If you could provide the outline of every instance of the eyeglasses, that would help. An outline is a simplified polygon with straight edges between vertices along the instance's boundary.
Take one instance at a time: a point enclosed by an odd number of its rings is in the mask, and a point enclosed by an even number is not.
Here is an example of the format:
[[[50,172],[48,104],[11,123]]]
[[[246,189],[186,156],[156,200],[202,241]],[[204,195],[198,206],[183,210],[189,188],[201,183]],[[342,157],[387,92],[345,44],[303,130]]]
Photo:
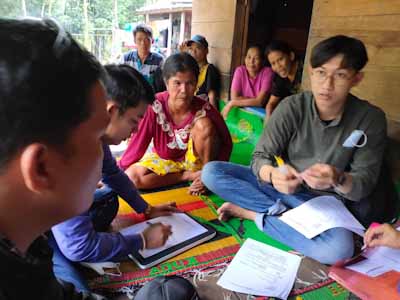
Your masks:
[[[328,78],[332,78],[333,80],[334,85],[339,86],[343,86],[347,84],[353,78],[354,74],[351,75],[343,71],[339,71],[332,74],[328,74],[324,69],[320,69],[319,68],[312,70],[312,74],[316,80],[320,83],[324,83]]]

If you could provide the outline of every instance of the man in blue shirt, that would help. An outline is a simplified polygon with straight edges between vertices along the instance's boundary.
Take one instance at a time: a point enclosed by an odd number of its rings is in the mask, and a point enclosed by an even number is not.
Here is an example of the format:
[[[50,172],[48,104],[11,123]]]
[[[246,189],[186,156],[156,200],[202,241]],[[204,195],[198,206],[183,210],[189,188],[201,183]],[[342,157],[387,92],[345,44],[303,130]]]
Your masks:
[[[163,56],[157,53],[150,51],[153,40],[152,28],[142,24],[137,26],[136,26],[133,32],[134,40],[137,49],[124,54],[122,58],[121,63],[127,64],[133,67],[141,73],[152,86],[155,92],[160,92],[166,90],[165,85],[162,79],[161,68],[163,61]]]
[[[95,192],[94,201],[89,210],[82,214],[57,225],[52,228],[52,235],[50,239],[50,244],[54,250],[54,271],[57,277],[74,284],[78,290],[87,291],[89,287],[71,262],[92,262],[119,261],[134,251],[146,248],[156,248],[163,245],[171,233],[171,227],[158,223],[149,227],[140,234],[127,235],[123,236],[118,232],[106,232],[118,211],[118,194],[138,213],[144,213],[147,219],[163,215],[168,215],[178,210],[174,205],[149,206],[141,197],[133,184],[123,171],[119,169],[111,153],[108,144],[118,144],[137,130],[139,122],[147,108],[154,98],[154,94],[151,87],[139,73],[131,67],[126,65],[108,65],[104,67],[109,75],[105,83],[109,98],[107,102],[107,110],[111,119],[103,137],[103,150],[104,154],[102,172],[102,182],[106,185]]]

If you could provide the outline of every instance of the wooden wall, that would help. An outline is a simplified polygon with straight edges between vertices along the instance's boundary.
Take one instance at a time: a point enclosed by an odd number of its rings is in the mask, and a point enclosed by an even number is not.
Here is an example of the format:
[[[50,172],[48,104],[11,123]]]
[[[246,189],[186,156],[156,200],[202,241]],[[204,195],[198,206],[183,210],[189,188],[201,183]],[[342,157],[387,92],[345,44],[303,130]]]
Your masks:
[[[312,47],[321,40],[334,35],[343,34],[361,39],[366,45],[369,56],[369,62],[364,70],[365,76],[360,85],[352,90],[354,94],[382,108],[390,121],[389,125],[392,137],[394,134],[400,140],[400,22],[400,0],[314,0],[313,13],[307,49],[307,62]],[[305,66],[305,71],[303,75],[303,88],[309,88],[309,78]]]
[[[235,29],[236,6],[236,2],[242,2],[239,0],[193,0],[192,17],[192,35],[199,34],[204,35],[209,43],[209,51],[208,60],[217,66],[221,73],[222,85],[222,98],[227,98],[227,92],[229,88],[231,77],[231,65],[233,53],[233,41]]]

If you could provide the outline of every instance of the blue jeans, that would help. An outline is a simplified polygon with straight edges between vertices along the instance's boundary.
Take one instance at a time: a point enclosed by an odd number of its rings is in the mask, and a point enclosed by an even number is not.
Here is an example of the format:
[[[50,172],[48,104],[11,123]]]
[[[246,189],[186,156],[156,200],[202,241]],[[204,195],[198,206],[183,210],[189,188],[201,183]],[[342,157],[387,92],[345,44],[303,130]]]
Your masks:
[[[94,194],[94,201],[88,212],[92,220],[95,231],[106,231],[117,214],[119,205],[117,195],[113,190],[106,186],[96,190]],[[63,280],[63,281],[72,283],[78,291],[86,292],[90,291],[86,281],[82,276],[75,263],[65,257],[59,248],[52,234],[50,233],[48,244],[53,250],[53,270],[56,278]]]
[[[202,171],[202,181],[210,190],[225,200],[257,213],[255,222],[259,229],[264,231],[268,235],[298,251],[324,264],[332,264],[339,260],[349,258],[353,255],[354,250],[353,233],[343,228],[334,228],[326,231],[311,240],[307,238],[285,223],[281,221],[277,215],[288,209],[296,207],[317,195],[305,190],[289,195],[281,193],[274,189],[270,184],[259,182],[249,167],[226,162],[213,161],[206,164]]]

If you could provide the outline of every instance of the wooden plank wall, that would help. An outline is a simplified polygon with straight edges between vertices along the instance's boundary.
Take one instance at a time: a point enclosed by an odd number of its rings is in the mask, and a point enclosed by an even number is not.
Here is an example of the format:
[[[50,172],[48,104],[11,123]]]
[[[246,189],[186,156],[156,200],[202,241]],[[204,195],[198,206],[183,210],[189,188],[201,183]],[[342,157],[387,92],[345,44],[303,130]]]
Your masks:
[[[313,14],[308,43],[306,61],[307,62],[312,47],[321,40],[334,35],[343,34],[361,39],[366,45],[369,56],[369,62],[364,70],[365,74],[364,79],[359,86],[353,89],[354,94],[382,108],[390,121],[389,126],[393,136],[393,129],[397,139],[400,139],[400,26],[400,0],[314,0]],[[303,88],[309,88],[308,72],[306,70],[303,75]]]
[[[222,85],[222,98],[227,98],[227,92],[229,89],[231,77],[231,66],[233,51],[233,43],[235,28],[236,6],[236,0],[193,0],[192,13],[192,35],[199,34],[204,35],[209,43],[209,51],[208,60],[217,66],[221,73]]]

